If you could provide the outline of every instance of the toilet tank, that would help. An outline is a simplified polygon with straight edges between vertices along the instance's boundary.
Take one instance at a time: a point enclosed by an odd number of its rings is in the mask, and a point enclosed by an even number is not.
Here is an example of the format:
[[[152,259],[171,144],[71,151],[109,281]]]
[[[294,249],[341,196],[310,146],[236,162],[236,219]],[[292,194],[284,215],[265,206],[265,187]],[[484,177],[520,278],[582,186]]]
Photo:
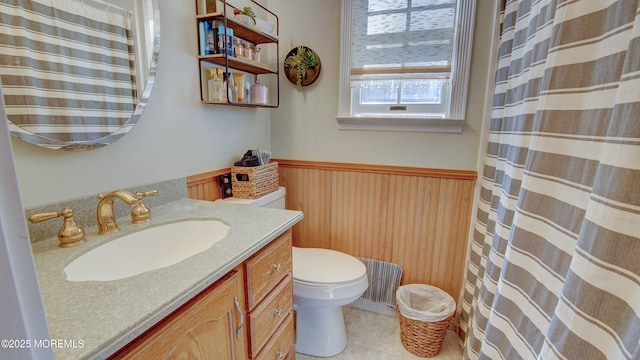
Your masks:
[[[220,201],[237,204],[241,204],[259,207],[285,209],[285,201],[286,189],[283,187],[278,187],[278,190],[275,191],[256,199],[244,199],[232,197],[217,200],[215,201]]]

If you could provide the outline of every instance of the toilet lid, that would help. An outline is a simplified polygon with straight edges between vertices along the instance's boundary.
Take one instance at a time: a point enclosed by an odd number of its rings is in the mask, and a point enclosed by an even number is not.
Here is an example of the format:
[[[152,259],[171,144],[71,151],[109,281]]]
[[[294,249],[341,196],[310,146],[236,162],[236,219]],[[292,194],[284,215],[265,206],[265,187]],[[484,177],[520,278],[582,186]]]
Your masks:
[[[310,283],[338,283],[349,282],[360,278],[366,275],[366,269],[363,263],[354,257],[337,251],[327,249],[315,248],[301,248],[293,247],[292,251],[293,267],[293,279]]]

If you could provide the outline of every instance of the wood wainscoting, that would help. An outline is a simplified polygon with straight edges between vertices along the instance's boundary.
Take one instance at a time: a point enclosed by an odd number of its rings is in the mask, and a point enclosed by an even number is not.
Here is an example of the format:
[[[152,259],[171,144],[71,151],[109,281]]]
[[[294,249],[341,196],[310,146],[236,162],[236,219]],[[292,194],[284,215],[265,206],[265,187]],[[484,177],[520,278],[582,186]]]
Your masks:
[[[401,167],[277,159],[280,185],[286,187],[286,208],[304,211],[304,219],[293,227],[293,246],[329,248],[356,256],[392,262],[401,265],[403,269],[402,284],[421,283],[436,286],[448,292],[457,301],[463,278],[473,198],[477,171]],[[196,199],[213,200],[221,196],[217,186],[217,175],[230,171],[226,169],[188,177],[189,197]]]
[[[217,179],[218,175],[223,175],[231,172],[230,168],[216,170],[187,177],[187,186],[188,196],[190,199],[214,201],[222,197],[220,188],[218,186],[218,181]]]

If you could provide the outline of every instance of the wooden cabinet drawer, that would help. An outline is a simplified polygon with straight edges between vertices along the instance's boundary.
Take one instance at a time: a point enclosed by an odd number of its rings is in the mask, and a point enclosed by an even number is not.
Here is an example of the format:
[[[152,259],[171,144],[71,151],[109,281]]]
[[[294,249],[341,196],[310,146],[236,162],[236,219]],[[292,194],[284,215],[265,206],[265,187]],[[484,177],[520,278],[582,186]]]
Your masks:
[[[248,323],[250,331],[250,352],[254,358],[259,351],[267,342],[271,336],[293,310],[293,294],[292,277],[289,273],[285,278],[269,295],[265,300],[250,313]]]
[[[247,302],[250,310],[254,308],[286,275],[292,273],[291,246],[292,248],[291,235],[291,230],[288,230],[252,258],[245,263],[246,267],[247,287]]]
[[[289,359],[295,359],[295,352],[293,349],[294,330],[293,317],[293,313],[289,313],[283,324],[281,326],[276,333],[254,360]]]

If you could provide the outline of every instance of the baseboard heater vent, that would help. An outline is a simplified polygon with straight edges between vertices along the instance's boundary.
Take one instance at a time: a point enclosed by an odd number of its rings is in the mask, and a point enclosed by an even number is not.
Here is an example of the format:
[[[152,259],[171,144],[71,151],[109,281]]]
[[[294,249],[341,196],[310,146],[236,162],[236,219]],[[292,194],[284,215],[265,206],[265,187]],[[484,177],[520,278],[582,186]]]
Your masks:
[[[392,308],[396,308],[396,299],[395,295],[396,291],[400,285],[403,270],[400,265],[393,263],[379,260],[356,257],[363,262],[367,270],[369,286],[361,298],[372,302],[384,304]]]

